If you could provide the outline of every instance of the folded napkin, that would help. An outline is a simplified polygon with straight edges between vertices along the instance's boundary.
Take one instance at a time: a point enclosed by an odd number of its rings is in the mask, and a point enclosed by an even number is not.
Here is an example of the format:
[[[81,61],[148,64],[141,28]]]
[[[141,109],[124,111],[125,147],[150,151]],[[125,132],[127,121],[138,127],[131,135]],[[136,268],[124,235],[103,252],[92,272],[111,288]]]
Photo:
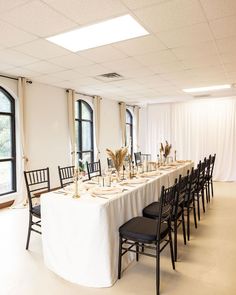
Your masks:
[[[170,166],[162,166],[158,168],[160,169],[158,170],[168,170],[174,168]]]
[[[93,195],[95,196],[98,195],[108,195],[120,193],[122,192],[122,188],[116,187],[95,187],[97,188],[92,188],[88,191]]]
[[[161,175],[162,174],[158,171],[152,171],[148,172],[145,172],[141,174],[140,173],[140,177],[144,177],[157,176]]]
[[[134,179],[129,179],[125,181],[125,184],[140,184],[144,183],[148,181],[148,179],[142,178],[132,178]]]
[[[87,190],[92,188],[98,185],[97,183],[93,182],[84,182],[82,185],[83,188],[87,189]]]
[[[180,163],[184,163],[191,162],[191,160],[178,160],[175,162]]]

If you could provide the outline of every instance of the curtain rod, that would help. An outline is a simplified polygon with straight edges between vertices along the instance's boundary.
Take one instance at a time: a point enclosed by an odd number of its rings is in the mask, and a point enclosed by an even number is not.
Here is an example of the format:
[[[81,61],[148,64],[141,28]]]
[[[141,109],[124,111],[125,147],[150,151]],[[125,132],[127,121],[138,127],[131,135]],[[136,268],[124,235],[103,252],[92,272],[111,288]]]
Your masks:
[[[94,98],[94,95],[87,94],[78,92],[75,91],[75,94],[81,95],[89,97]],[[67,94],[69,91],[69,89],[66,89]]]
[[[134,108],[134,107],[138,105],[134,105],[126,104],[126,106]],[[121,103],[122,102],[119,102],[119,106]],[[137,106],[140,108],[142,107]]]
[[[9,79],[16,80],[17,82],[18,78],[6,75],[0,74],[0,78],[1,77]],[[32,84],[32,81],[30,80],[26,80],[26,83]]]

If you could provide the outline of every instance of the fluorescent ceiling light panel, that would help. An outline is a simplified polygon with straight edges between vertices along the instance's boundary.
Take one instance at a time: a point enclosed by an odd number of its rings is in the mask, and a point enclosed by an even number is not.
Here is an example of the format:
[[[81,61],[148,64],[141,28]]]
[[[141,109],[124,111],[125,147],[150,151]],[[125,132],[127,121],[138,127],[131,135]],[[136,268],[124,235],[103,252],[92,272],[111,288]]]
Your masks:
[[[196,88],[182,89],[182,90],[187,93],[193,93],[200,92],[213,91],[217,90],[230,89],[231,87],[231,85],[227,84],[223,85],[219,85],[213,86],[204,87]]]
[[[92,48],[125,40],[130,39],[141,36],[144,36],[149,34],[132,16],[128,15],[123,15],[125,16],[118,17],[92,25],[84,27],[71,31],[50,37],[46,38],[49,41],[65,48],[73,52],[81,51],[87,49]]]

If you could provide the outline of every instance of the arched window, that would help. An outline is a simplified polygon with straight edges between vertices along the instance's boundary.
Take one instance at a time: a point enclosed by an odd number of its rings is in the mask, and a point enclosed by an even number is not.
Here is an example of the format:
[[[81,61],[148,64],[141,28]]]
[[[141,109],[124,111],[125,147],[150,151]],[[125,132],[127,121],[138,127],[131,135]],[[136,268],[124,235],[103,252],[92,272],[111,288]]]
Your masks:
[[[84,161],[91,162],[95,161],[94,160],[94,150],[93,129],[93,111],[91,107],[86,101],[82,100],[77,100],[75,110],[76,132],[76,140],[78,148],[78,158]]]
[[[0,86],[0,176],[0,196],[11,193],[16,191],[16,154],[15,131],[15,102],[13,97],[4,89]]]
[[[131,110],[126,109],[126,144],[129,145],[129,152],[132,156],[133,154],[133,116],[131,112],[129,111]]]

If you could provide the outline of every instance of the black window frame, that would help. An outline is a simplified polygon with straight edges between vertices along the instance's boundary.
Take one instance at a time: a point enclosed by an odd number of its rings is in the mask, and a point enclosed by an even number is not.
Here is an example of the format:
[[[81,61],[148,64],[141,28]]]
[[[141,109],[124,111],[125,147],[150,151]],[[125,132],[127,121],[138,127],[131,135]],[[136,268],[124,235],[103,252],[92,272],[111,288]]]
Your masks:
[[[92,107],[84,100],[80,99],[76,101],[76,106],[75,106],[77,109],[78,118],[75,118],[75,121],[77,125],[78,123],[77,146],[77,159],[83,159],[83,154],[86,153],[90,153],[91,155],[91,162],[94,162],[94,128],[93,111]],[[84,122],[89,122],[91,126],[90,141],[91,139],[91,149],[89,150],[83,150],[82,133],[82,123]],[[83,104],[89,109],[91,116],[91,120],[82,118],[82,104]]]
[[[130,139],[125,138],[127,139],[125,140],[128,141],[128,142],[125,143],[127,144],[125,145],[129,144],[129,142],[132,144],[131,145],[131,156],[133,159],[133,139],[134,141],[133,136],[133,115],[129,109],[126,109],[126,115],[127,113],[130,119],[130,122],[127,122],[126,120],[126,132],[128,127],[130,130],[130,131],[131,142],[130,141],[130,140]],[[127,135],[127,132],[126,133]]]
[[[0,85],[0,92],[1,92],[9,99],[11,107],[11,111],[9,112],[1,112],[0,110],[0,116],[7,116],[11,118],[10,123],[11,121],[11,157],[9,158],[1,158],[0,156],[0,163],[5,162],[11,162],[12,172],[12,190],[2,193],[0,193],[0,197],[8,194],[15,193],[17,189],[17,185],[16,168],[17,170],[16,163],[16,145],[15,118],[15,100],[9,92],[2,87]]]

